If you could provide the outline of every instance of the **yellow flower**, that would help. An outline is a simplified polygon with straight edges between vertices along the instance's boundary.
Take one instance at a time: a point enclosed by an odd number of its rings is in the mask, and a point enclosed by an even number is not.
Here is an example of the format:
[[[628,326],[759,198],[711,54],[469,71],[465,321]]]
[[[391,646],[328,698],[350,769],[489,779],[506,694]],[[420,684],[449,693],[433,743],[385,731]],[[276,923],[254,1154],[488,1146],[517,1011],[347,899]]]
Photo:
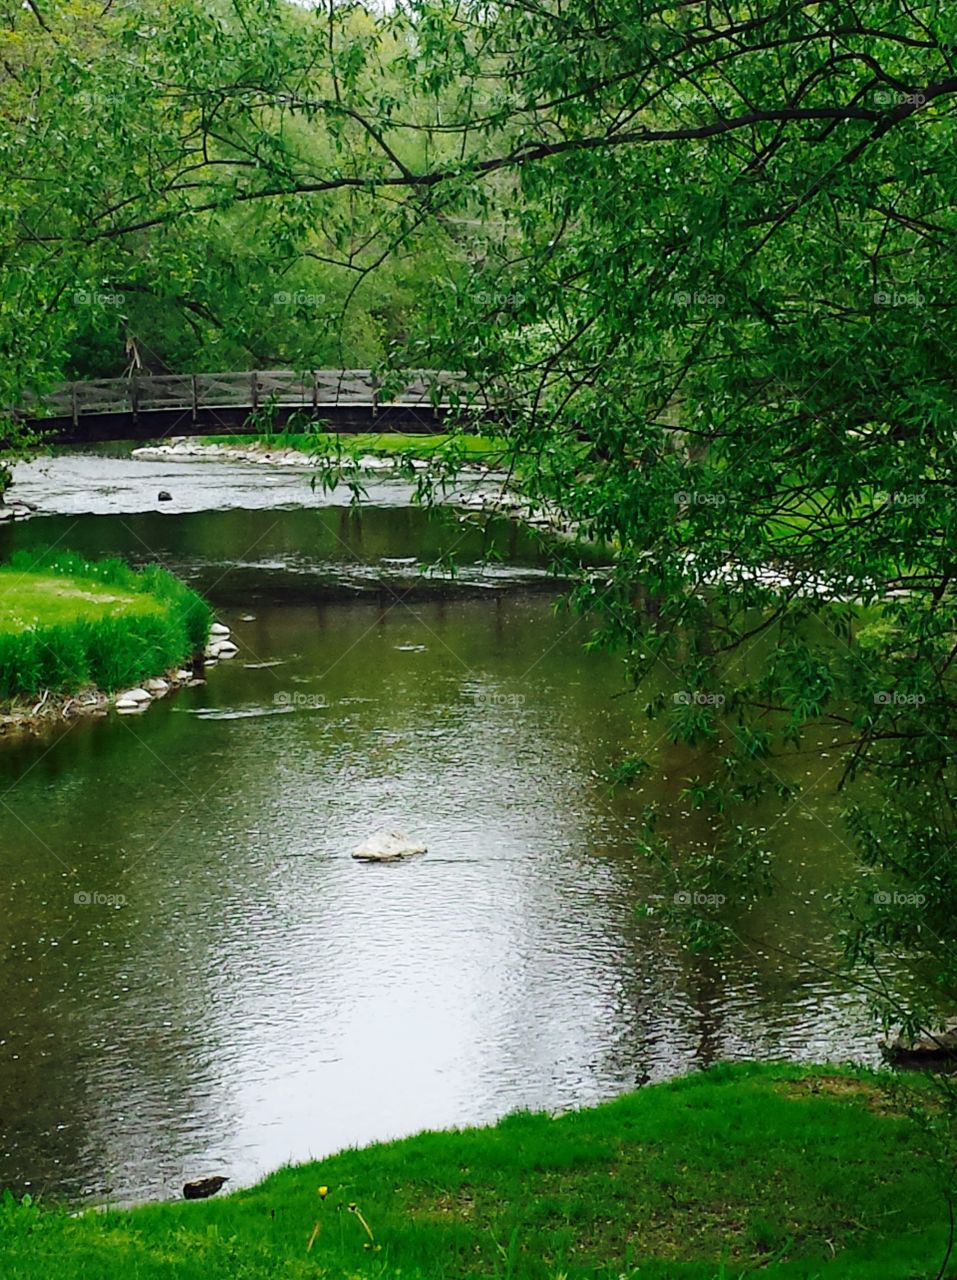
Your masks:
[[[329,1189],[328,1186],[323,1185],[318,1188],[318,1194],[320,1198],[324,1200],[328,1194]]]

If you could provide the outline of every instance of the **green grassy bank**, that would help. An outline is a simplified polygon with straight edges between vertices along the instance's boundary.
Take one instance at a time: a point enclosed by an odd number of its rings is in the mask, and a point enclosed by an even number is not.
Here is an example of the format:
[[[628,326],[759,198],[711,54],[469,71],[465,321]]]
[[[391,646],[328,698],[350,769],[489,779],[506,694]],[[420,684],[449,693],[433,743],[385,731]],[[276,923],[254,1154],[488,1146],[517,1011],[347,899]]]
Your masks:
[[[208,1201],[180,1201],[75,1217],[7,1197],[1,1211],[0,1272],[7,1280],[212,1280],[306,1279],[476,1280],[494,1277],[535,1280],[727,1280],[756,1275],[782,1280],[913,1280],[937,1276],[946,1246],[946,1204],[909,1121],[897,1114],[875,1077],[832,1069],[752,1065],[717,1069],[566,1116],[518,1115],[488,1129],[422,1135],[278,1171],[253,1188]]]
[[[459,434],[453,436],[445,434],[368,433],[346,434],[301,432],[233,435],[217,435],[201,437],[197,443],[244,447],[255,445],[273,450],[286,449],[297,450],[309,455],[341,450],[344,456],[393,456],[401,458],[428,458],[450,447],[451,440],[458,456],[492,465],[502,457],[503,445],[493,437]]]
[[[89,561],[70,552],[48,551],[18,552],[0,567],[0,701],[35,696],[39,691],[72,692],[92,685],[108,692],[160,673],[181,662],[205,644],[211,620],[210,609],[196,593],[157,565],[137,571],[116,559]]]

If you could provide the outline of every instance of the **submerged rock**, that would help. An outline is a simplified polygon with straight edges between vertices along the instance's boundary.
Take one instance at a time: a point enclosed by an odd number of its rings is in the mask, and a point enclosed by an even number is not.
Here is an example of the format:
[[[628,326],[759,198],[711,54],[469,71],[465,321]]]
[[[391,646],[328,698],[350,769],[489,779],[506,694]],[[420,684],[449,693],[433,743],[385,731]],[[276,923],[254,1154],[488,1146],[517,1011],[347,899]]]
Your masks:
[[[390,861],[423,854],[427,852],[426,846],[397,831],[388,831],[375,834],[353,850],[352,857],[359,860],[372,861]]]
[[[210,628],[210,638],[224,638],[230,636],[230,628],[219,622],[214,622]]]

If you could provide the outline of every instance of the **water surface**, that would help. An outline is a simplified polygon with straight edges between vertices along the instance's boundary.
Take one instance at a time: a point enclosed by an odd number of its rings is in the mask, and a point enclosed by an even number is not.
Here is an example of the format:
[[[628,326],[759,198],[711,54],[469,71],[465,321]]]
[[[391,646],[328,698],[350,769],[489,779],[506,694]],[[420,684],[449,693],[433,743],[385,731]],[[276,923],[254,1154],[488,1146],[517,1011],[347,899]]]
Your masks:
[[[720,966],[684,952],[634,909],[661,888],[636,849],[639,799],[610,791],[604,775],[623,750],[637,746],[658,751],[657,797],[674,798],[692,763],[642,722],[612,657],[583,651],[584,630],[560,610],[536,543],[510,526],[463,525],[453,510],[431,521],[396,482],[381,483],[380,502],[361,516],[276,484],[282,502],[199,512],[203,474],[176,471],[184,510],[164,512],[134,497],[158,480],[117,459],[107,482],[100,486],[82,515],[75,483],[46,472],[46,516],[0,532],[6,547],[56,542],[84,551],[161,558],[205,589],[241,645],[238,660],[212,668],[206,684],[154,705],[144,717],[78,722],[54,738],[0,746],[0,832],[3,1016],[0,1025],[0,1184],[74,1198],[126,1199],[171,1196],[186,1178],[221,1171],[243,1183],[282,1163],[425,1128],[487,1121],[517,1107],[569,1108],[726,1057],[874,1058],[873,1034],[858,1003],[833,976],[819,902],[848,856],[825,791],[830,763],[824,755],[805,766],[815,787],[806,802],[767,809],[768,836],[781,861],[781,888],[741,925],[741,946]],[[353,846],[380,826],[398,826],[429,844],[426,857],[392,866],[362,866],[348,856]],[[457,572],[424,582],[422,567],[453,549]],[[481,561],[490,540],[501,559],[491,572]]]

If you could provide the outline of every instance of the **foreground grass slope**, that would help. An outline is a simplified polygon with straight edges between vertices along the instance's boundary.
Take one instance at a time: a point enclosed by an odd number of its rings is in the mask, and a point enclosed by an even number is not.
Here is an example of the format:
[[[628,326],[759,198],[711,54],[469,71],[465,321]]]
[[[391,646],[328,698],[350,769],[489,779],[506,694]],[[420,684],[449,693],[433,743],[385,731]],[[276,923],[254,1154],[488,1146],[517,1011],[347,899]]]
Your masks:
[[[89,561],[68,552],[32,551],[17,553],[0,568],[0,700],[34,696],[41,690],[74,692],[91,685],[108,691],[159,673],[185,660],[205,643],[211,619],[209,608],[197,594],[158,565],[137,571],[117,559]]]
[[[422,1135],[278,1171],[257,1186],[213,1201],[171,1203],[73,1217],[7,1199],[1,1214],[0,1273],[8,1280],[154,1280],[264,1280],[268,1277],[406,1280],[477,1280],[496,1276],[534,1280],[726,1280],[756,1274],[776,1280],[908,1280],[936,1276],[946,1247],[946,1204],[910,1124],[889,1104],[876,1078],[828,1069],[747,1066],[720,1068],[566,1116],[518,1115],[488,1129]]]

